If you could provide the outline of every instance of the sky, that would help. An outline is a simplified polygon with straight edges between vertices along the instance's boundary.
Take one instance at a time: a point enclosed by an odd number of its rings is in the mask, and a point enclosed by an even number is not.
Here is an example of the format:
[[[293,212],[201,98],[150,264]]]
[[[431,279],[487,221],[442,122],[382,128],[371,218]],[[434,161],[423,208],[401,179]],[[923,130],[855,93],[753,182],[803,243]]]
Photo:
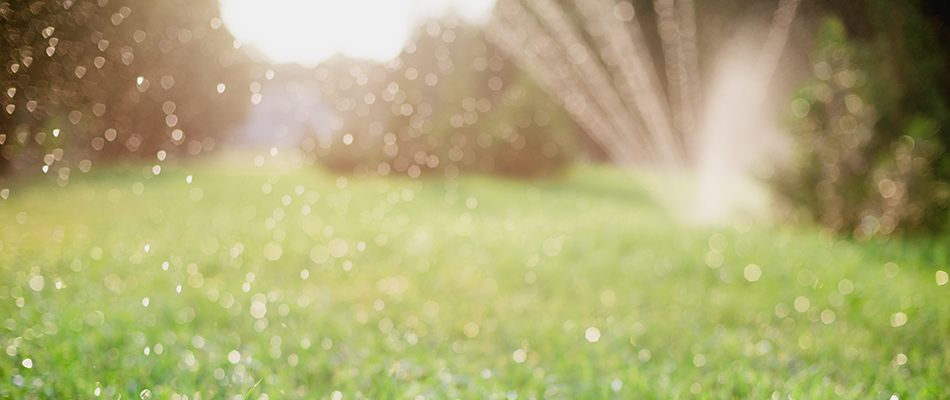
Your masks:
[[[249,45],[261,52],[273,61],[280,63],[295,62],[306,65],[314,65],[338,53],[351,57],[386,61],[398,55],[409,38],[415,25],[422,20],[452,13],[474,22],[484,21],[488,17],[495,0],[271,0],[264,2],[257,0],[220,0],[223,23],[243,45]]]

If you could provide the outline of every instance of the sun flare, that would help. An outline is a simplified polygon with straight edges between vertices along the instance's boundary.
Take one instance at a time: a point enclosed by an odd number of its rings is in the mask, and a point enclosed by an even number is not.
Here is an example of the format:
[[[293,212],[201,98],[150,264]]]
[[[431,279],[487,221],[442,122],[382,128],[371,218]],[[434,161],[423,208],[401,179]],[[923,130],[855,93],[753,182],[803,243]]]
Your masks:
[[[342,54],[350,57],[385,61],[398,55],[409,38],[415,24],[424,19],[453,14],[474,21],[484,20],[488,15],[495,0],[350,0],[346,1],[308,0],[273,0],[264,8],[258,1],[246,0],[221,0],[221,14],[225,24],[242,44],[249,45],[277,63],[295,62],[308,65],[314,65],[336,54]]]

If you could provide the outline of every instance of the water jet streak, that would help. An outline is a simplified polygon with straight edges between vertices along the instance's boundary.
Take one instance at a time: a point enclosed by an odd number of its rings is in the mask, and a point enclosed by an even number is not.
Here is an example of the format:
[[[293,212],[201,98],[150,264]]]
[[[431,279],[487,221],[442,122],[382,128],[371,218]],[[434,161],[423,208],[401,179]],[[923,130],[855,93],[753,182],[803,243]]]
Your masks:
[[[562,103],[572,116],[604,149],[620,165],[658,168],[665,174],[674,174],[692,169],[700,175],[699,187],[692,187],[681,179],[660,178],[653,181],[640,177],[658,200],[679,210],[700,209],[704,215],[717,214],[729,207],[715,191],[723,191],[722,161],[731,158],[734,150],[717,141],[726,131],[747,132],[759,122],[758,116],[800,0],[782,0],[775,14],[763,49],[759,54],[750,78],[739,81],[726,89],[717,83],[715,96],[704,96],[700,85],[694,2],[690,0],[655,0],[654,4],[666,78],[661,81],[632,6],[607,0],[574,0],[573,4],[582,17],[577,22],[554,0],[500,0],[488,30],[492,39],[522,66],[536,74],[545,89]],[[704,125],[696,124],[704,108]]]
[[[676,13],[674,0],[656,0],[653,5],[657,15],[657,29],[662,45],[667,83],[668,100],[672,111],[674,129],[681,143],[685,141],[687,133],[685,120],[692,118],[691,103],[685,71],[683,45]]]
[[[704,121],[699,133],[697,150],[700,184],[694,212],[695,218],[712,222],[726,218],[736,200],[729,198],[728,182],[742,176],[746,169],[734,154],[744,137],[755,137],[754,130],[762,126],[761,110],[773,75],[787,40],[791,24],[800,0],[783,0],[775,14],[767,37],[757,57],[745,60],[733,55],[731,64],[723,68],[724,75],[718,77],[716,84],[711,90]]]
[[[531,0],[527,3],[541,19],[544,24],[564,50],[568,62],[574,71],[574,75],[580,79],[591,93],[597,93],[593,98],[601,107],[607,116],[627,140],[625,140],[641,160],[650,160],[656,153],[643,138],[639,133],[644,131],[642,125],[630,114],[611,85],[606,73],[593,56],[593,52],[582,39],[574,27],[568,22],[569,18],[557,5],[550,0]]]
[[[652,66],[653,62],[645,43],[638,23],[633,16],[632,5],[629,9],[629,23],[624,25],[625,16],[617,13],[617,7],[610,7],[607,2],[596,0],[585,0],[576,2],[585,18],[587,30],[591,33],[605,64],[614,78],[615,89],[624,99],[628,106],[628,111],[637,115],[643,120],[646,130],[640,134],[648,137],[662,161],[670,165],[677,165],[684,157],[676,151],[680,147],[676,142],[676,137],[672,135],[670,111],[662,93],[661,85]]]
[[[519,55],[518,59],[531,69],[539,72],[543,81],[547,81],[552,93],[561,101],[572,115],[587,115],[587,119],[593,119],[601,129],[600,133],[595,134],[616,158],[618,162],[624,165],[630,165],[644,155],[625,143],[623,135],[619,134],[616,122],[608,117],[597,99],[596,91],[592,90],[575,71],[576,67],[569,62],[563,50],[537,23],[531,15],[526,13],[517,3],[510,3],[506,10],[502,10],[503,15],[497,18],[489,32],[498,31],[495,38],[512,54]],[[537,49],[537,54],[532,56],[527,55],[530,47]],[[535,61],[537,56],[542,56],[540,62]],[[517,30],[522,30],[526,34],[520,35]],[[518,40],[523,35],[525,40]]]
[[[537,23],[517,2],[500,2],[495,16],[488,26],[488,39],[493,41],[539,79],[542,87],[562,104],[571,115],[607,153],[618,164],[630,167],[641,165],[651,156],[631,142],[633,136],[628,133],[622,134],[618,131],[614,120],[609,118],[596,100],[598,96],[580,78],[577,73],[577,67],[568,62],[563,50]],[[650,193],[665,198],[673,197],[670,189],[654,182],[643,181]]]

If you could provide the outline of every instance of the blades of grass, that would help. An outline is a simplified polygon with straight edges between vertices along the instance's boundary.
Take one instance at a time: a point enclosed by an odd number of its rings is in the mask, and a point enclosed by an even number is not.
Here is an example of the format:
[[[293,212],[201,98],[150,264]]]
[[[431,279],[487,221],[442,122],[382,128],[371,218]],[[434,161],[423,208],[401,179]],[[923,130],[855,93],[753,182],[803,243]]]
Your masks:
[[[250,395],[258,386],[262,380],[264,378],[261,378],[250,388],[244,397],[244,400],[248,400],[248,399]]]

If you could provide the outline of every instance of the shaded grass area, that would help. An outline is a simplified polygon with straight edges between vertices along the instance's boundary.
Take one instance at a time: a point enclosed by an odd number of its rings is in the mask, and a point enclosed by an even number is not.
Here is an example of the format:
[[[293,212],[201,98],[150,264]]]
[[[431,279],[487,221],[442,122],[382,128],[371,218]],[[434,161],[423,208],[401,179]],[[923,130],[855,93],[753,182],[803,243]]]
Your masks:
[[[893,241],[881,245],[819,238],[818,232],[740,225],[718,229],[680,226],[656,205],[622,171],[587,166],[556,180],[532,182],[468,176],[457,180],[341,177],[310,168],[294,168],[290,160],[277,157],[256,168],[251,162],[218,161],[168,168],[156,177],[141,171],[112,170],[73,177],[66,188],[44,183],[16,184],[0,209],[0,398],[242,398],[261,379],[249,398],[424,399],[797,398],[948,398],[950,317],[949,287],[936,284],[946,256],[942,246]]]

